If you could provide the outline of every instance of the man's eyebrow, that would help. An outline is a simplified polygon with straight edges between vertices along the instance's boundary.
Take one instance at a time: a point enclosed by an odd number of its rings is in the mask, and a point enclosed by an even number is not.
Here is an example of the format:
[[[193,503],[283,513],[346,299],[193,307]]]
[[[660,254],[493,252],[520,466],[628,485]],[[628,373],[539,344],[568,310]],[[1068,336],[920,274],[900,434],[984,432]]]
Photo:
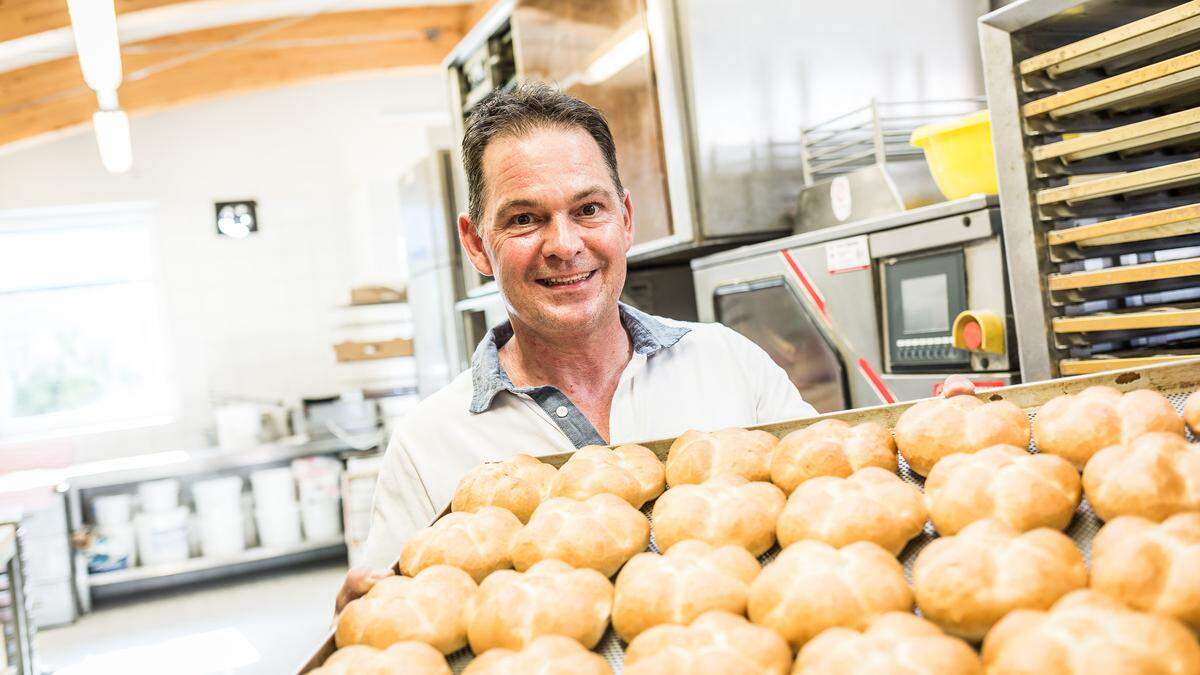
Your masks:
[[[496,213],[502,213],[515,208],[533,208],[540,205],[537,201],[529,199],[511,199],[501,204]]]
[[[603,186],[595,185],[578,192],[571,199],[572,202],[577,202],[596,194],[603,194],[605,191]]]

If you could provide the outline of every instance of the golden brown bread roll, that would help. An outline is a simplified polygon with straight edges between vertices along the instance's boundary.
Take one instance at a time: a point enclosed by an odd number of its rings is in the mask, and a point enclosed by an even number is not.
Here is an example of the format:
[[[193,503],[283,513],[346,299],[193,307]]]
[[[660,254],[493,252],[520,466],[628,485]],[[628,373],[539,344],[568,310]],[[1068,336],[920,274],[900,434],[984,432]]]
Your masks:
[[[752,624],[740,616],[722,611],[710,611],[701,615],[686,626],[675,624],[659,625],[643,632],[629,644],[626,652],[623,672],[627,675],[673,675],[683,673],[691,675],[724,675],[744,673],[748,675],[785,675],[791,663],[791,651],[781,637],[772,631]]]
[[[969,645],[961,640],[947,635],[934,624],[907,612],[889,612],[874,619],[866,630],[861,632],[847,628],[837,627],[826,630],[810,641],[800,651],[791,675],[874,675],[880,673],[893,673],[899,675],[982,675],[983,669],[979,657]]]
[[[1115,600],[1091,590],[1077,590],[1058,600],[1050,611],[1016,610],[1004,617],[989,633],[983,644],[982,655],[987,675],[1023,675],[1034,673],[1061,675],[1194,675],[1200,672],[1200,650],[1195,637],[1181,624],[1168,618],[1131,611]]]
[[[609,580],[593,569],[577,568],[559,560],[545,560],[534,565],[524,572],[504,570],[493,573],[481,584],[468,609],[468,636],[471,647],[476,655],[498,647],[516,650],[521,649],[541,635],[562,635],[578,641],[590,649],[599,642],[608,624],[613,598],[613,586]]]
[[[322,666],[310,672],[310,675],[452,675],[444,656],[429,644],[413,641],[401,641],[381,650],[365,645],[353,645],[342,648],[330,655]]]
[[[410,640],[428,643],[446,655],[466,645],[466,611],[478,587],[469,575],[456,567],[436,565],[423,570],[415,577],[391,576],[378,581],[366,595],[349,603],[338,617],[335,635],[336,644],[339,648],[355,644],[363,644],[383,649],[397,642]]]
[[[541,560],[559,559],[575,567],[590,567],[610,578],[634,555],[646,549],[649,543],[650,527],[646,517],[622,498],[608,493],[593,496],[582,501],[561,497],[554,497],[542,503],[526,525],[513,537],[510,549],[514,568],[522,572]]]
[[[641,445],[623,445],[613,449],[602,446],[587,446],[578,450],[560,468],[552,484],[551,495],[582,500],[597,494],[608,493],[616,494],[639,510],[647,501],[657,497],[664,489],[664,466],[653,452]]]
[[[742,546],[755,556],[761,555],[771,548],[775,541],[775,523],[786,502],[785,494],[777,487],[767,482],[750,482],[740,476],[725,474],[698,485],[680,485],[669,489],[655,502],[652,514],[655,542],[660,550],[668,550],[675,544],[686,539],[698,539],[715,546],[734,545]]]
[[[463,569],[478,583],[494,570],[512,568],[509,548],[513,537],[523,526],[513,513],[504,508],[485,506],[473,512],[458,512],[445,515],[431,526],[417,532],[403,547],[399,561],[399,569],[405,576],[414,576],[431,565],[446,564]]]
[[[470,470],[459,482],[451,502],[451,510],[472,512],[484,506],[494,506],[507,509],[514,513],[522,523],[526,522],[539,504],[548,497],[556,471],[554,467],[525,454],[518,454],[505,461],[481,464]]]
[[[1200,391],[1196,391],[1189,395],[1185,401],[1183,412],[1183,417],[1187,425],[1195,436],[1200,436]]]
[[[1033,423],[1033,436],[1039,452],[1062,456],[1080,471],[1096,452],[1106,447],[1129,442],[1141,434],[1153,431],[1170,432],[1182,436],[1184,432],[1183,422],[1169,401],[1156,391],[1144,389],[1122,393],[1114,388],[1106,386],[1092,386],[1075,395],[1064,394],[1051,399],[1040,408]]]
[[[881,425],[868,422],[852,426],[841,420],[827,419],[787,434],[775,449],[771,464],[771,481],[789,493],[806,480],[819,476],[847,477],[857,471],[870,465],[895,473],[898,469],[896,449],[891,432]]]
[[[559,635],[541,635],[519,651],[502,648],[494,648],[477,657],[465,669],[461,675],[526,675],[532,673],[539,675],[612,675],[612,671],[605,659],[598,654],[588,650],[575,640]]]
[[[974,522],[955,535],[936,539],[920,552],[913,568],[913,585],[917,603],[924,617],[938,624],[947,632],[971,641],[979,641],[997,620],[1014,609],[1047,609],[1064,594],[1087,585],[1087,572],[1082,555],[1067,536],[1056,530],[1041,528],[1022,533],[998,520],[988,519]]]
[[[640,553],[628,562],[617,577],[612,622],[617,634],[628,642],[648,628],[664,623],[687,624],[705,611],[721,610],[744,615],[749,585],[762,569],[756,559],[742,547],[730,545],[718,548],[698,540],[686,540],[673,545],[664,555],[648,552]]]
[[[1091,587],[1121,601],[1131,608],[1177,619],[1200,632],[1200,511],[1171,515],[1160,524],[1135,516],[1118,517],[1107,523],[1096,536],[1092,545]]]
[[[919,401],[901,415],[894,429],[895,441],[900,453],[916,473],[926,476],[940,458],[955,453],[972,453],[992,445],[1005,444],[1028,448],[1031,433],[1028,418],[1022,410],[1009,402],[1002,400],[985,403],[974,396],[961,395],[948,398],[936,398]]]
[[[713,432],[690,430],[675,439],[669,450],[666,462],[666,481],[669,486],[701,483],[720,474],[732,473],[753,481],[769,481],[771,453],[780,440],[766,431],[729,428]]]
[[[773,629],[785,638],[794,649],[798,649],[825,629],[839,626],[863,630],[875,617],[890,611],[910,611],[914,597],[906,582],[902,566],[892,555],[877,545],[869,542],[856,542],[837,549],[823,542],[804,540],[784,548],[751,585],[748,607],[749,618],[755,623]]]
[[[822,476],[803,482],[791,495],[777,522],[777,536],[780,546],[784,547],[803,539],[815,539],[839,548],[854,541],[872,541],[897,556],[910,539],[918,535],[925,525],[927,514],[922,493],[916,486],[905,482],[893,473],[877,467],[866,467],[845,478]]]
[[[1122,445],[1111,446],[1096,453],[1085,468],[1082,483],[1085,495],[1097,516],[1105,521],[1123,515],[1134,515],[1157,521],[1178,512],[1200,510],[1200,447],[1189,445],[1183,437],[1171,433],[1150,432]]]
[[[1008,445],[997,445],[969,454],[952,454],[939,461],[930,472],[925,483],[925,498],[933,524],[941,535],[954,535],[972,522],[994,517],[1021,532],[1045,526],[1061,530],[1069,524],[1080,501],[1081,487],[1079,474],[1067,460],[1054,455],[1030,454],[1026,449]]]

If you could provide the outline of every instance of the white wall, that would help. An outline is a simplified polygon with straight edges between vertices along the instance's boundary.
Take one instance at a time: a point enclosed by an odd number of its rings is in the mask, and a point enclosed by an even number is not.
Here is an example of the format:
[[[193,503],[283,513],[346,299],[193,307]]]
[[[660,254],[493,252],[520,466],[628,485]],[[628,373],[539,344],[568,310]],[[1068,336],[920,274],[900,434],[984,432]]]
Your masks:
[[[356,76],[221,99],[131,119],[135,169],[126,175],[111,175],[102,170],[90,128],[0,155],[0,209],[133,201],[155,203],[155,230],[174,383],[180,404],[177,422],[170,425],[79,437],[54,443],[57,461],[82,461],[112,456],[201,446],[211,419],[209,391],[272,398],[335,393],[342,387],[331,347],[338,316],[334,307],[348,303],[350,287],[365,283],[403,283],[407,277],[398,192],[400,175],[429,152],[428,126],[444,126],[448,120],[444,79],[437,68]],[[240,242],[215,236],[214,201],[256,199],[261,232]],[[0,452],[28,454],[38,445],[0,443]]]

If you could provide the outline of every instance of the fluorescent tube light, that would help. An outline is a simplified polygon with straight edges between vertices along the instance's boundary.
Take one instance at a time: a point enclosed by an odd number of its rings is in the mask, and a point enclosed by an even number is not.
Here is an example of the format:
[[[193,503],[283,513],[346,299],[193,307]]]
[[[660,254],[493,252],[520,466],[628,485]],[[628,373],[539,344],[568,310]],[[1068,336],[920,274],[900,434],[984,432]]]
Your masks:
[[[84,80],[90,88],[96,91],[115,91],[122,81],[122,68],[114,0],[67,0],[72,24],[76,47]]]
[[[102,163],[109,172],[116,173],[124,173],[132,167],[132,150],[128,117],[124,111],[120,110],[106,111],[101,110],[93,114],[93,123]]]

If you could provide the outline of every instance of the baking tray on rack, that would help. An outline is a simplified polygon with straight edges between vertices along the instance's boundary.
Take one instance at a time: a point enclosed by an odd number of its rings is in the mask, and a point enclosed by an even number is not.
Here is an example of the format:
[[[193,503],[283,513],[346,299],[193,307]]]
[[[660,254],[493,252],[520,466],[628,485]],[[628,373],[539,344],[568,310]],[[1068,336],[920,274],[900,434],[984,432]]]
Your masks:
[[[1180,411],[1186,395],[1200,388],[1200,357],[1174,362],[986,390],[976,395],[983,400],[1007,400],[1025,410],[1032,417],[1040,406],[1055,396],[1076,393],[1090,386],[1103,385],[1112,386],[1124,391],[1149,387],[1162,392]],[[852,410],[796,420],[753,427],[767,431],[779,437],[825,419],[839,419],[851,424],[873,422],[892,428],[901,414],[916,402],[897,404]],[[1091,542],[1102,524],[1083,499],[1066,531],[1079,547],[1089,565]],[[911,585],[911,569],[919,552],[938,536],[930,523],[898,556],[904,567],[906,578]],[[617,673],[621,672],[625,645],[610,627],[594,650],[604,656]],[[297,671],[301,675],[319,667],[336,649],[332,632]],[[459,674],[474,657],[468,647],[447,657],[453,671]],[[674,438],[641,442],[664,460]],[[899,472],[900,478],[923,487],[923,479],[911,471],[901,456]],[[561,453],[538,458],[557,467],[565,463],[572,453]],[[777,546],[759,559],[765,564],[773,559],[779,550]],[[652,525],[650,550],[656,551]],[[653,503],[645,505],[643,511],[649,515]],[[1031,441],[1031,451],[1038,451]]]

